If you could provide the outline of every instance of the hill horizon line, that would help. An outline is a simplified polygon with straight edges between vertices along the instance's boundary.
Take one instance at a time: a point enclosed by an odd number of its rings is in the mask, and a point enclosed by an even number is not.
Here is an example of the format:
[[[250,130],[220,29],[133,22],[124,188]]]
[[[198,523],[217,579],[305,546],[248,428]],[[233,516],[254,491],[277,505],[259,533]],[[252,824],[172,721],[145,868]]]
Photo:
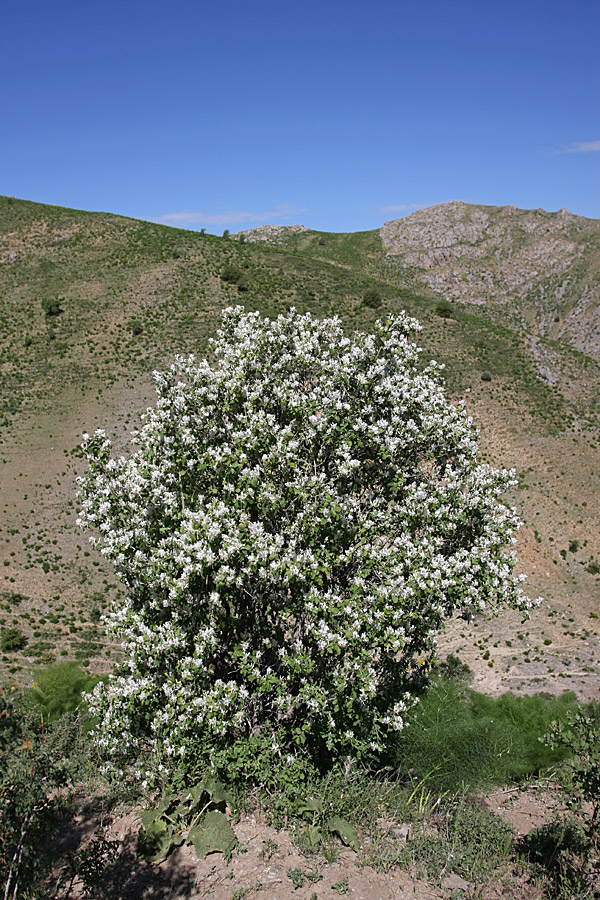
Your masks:
[[[266,222],[236,231],[226,229],[220,234],[211,231],[199,224],[195,226],[174,225],[164,221],[164,216],[154,216],[128,215],[106,209],[89,209],[81,207],[71,207],[56,203],[50,203],[18,197],[14,195],[0,194],[1,199],[31,204],[52,209],[66,209],[76,212],[94,215],[109,215],[121,219],[138,222],[149,222],[171,230],[197,233],[204,232],[220,238],[225,232],[231,237],[272,229],[297,231],[301,230],[321,234],[341,235],[371,233],[379,231],[387,224],[398,221],[403,221],[429,213],[433,210],[453,208],[492,210],[498,211],[503,210],[519,213],[532,213],[600,223],[600,218],[582,216],[564,207],[557,210],[547,210],[541,207],[519,207],[513,204],[500,205],[468,202],[461,200],[443,201],[408,211],[403,215],[383,219],[381,226],[369,229],[361,229],[345,231],[332,231],[306,226],[301,223],[288,223]]]

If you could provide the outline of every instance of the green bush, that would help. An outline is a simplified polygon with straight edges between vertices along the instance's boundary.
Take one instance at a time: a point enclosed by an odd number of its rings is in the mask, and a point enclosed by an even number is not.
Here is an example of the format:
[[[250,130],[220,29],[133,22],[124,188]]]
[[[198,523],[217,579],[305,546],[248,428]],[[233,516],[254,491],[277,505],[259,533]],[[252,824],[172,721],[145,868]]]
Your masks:
[[[418,782],[422,780],[428,789],[456,791],[462,787],[477,788],[485,785],[512,783],[544,771],[566,757],[567,751],[563,748],[549,748],[540,741],[554,720],[564,720],[568,712],[577,708],[576,696],[568,692],[558,697],[539,695],[518,697],[509,693],[495,699],[469,689],[462,679],[440,678],[433,683],[409,716],[407,726],[396,738],[392,752],[393,761],[400,774]]]
[[[87,774],[89,758],[78,719],[74,714],[67,714],[59,721],[40,728],[39,716],[32,714],[22,694],[13,686],[8,695],[0,693],[0,779],[0,881],[5,887],[5,897],[37,897],[36,887],[53,860],[51,839],[56,833],[66,812],[70,786]]]
[[[435,307],[435,311],[438,316],[442,318],[453,318],[455,314],[453,306],[447,301],[443,300],[438,303]]]
[[[16,746],[22,736],[22,728],[14,707],[13,698],[16,691],[16,685],[13,685],[6,690],[0,687],[0,771],[4,769],[6,763],[5,754],[10,751],[12,747]]]
[[[489,722],[475,719],[468,698],[469,694],[462,679],[439,679],[433,683],[409,716],[405,727],[394,743],[393,760],[401,775],[412,778],[417,782],[425,781],[427,789],[455,791],[464,786],[476,787],[486,781],[494,758],[495,742],[489,731]]]
[[[381,294],[379,290],[375,288],[371,288],[367,290],[363,296],[363,304],[368,307],[373,308],[377,308],[381,306],[382,302],[382,298]]]
[[[60,305],[62,298],[56,297],[44,298],[41,302],[42,309],[47,317],[55,317],[60,315],[63,311]]]
[[[486,370],[481,373],[481,380],[485,382],[491,382],[492,378],[492,377],[491,373],[487,370]]]
[[[134,336],[138,336],[143,333],[143,326],[141,322],[137,319],[133,319],[128,323],[127,328]]]
[[[514,782],[548,770],[569,755],[564,748],[549,748],[540,740],[547,732],[553,720],[564,721],[568,714],[577,709],[578,703],[574,693],[566,692],[557,697],[541,694],[520,697],[509,693],[495,699],[471,690],[470,700],[474,716],[496,727],[496,755],[489,777],[496,782]]]
[[[568,797],[567,803],[574,811],[581,813],[587,807],[589,814],[589,820],[586,824],[586,830],[596,841],[600,851],[600,705],[591,702],[585,710],[569,711],[562,721],[554,721],[550,723],[549,732],[542,740],[547,747],[554,749],[562,749],[567,758],[564,768]]]
[[[238,266],[232,265],[226,265],[221,272],[221,280],[228,284],[239,285],[243,279],[243,272]]]
[[[19,627],[16,626],[3,629],[2,634],[0,637],[0,649],[2,652],[9,653],[17,652],[24,648],[27,642],[27,639]]]
[[[557,900],[574,900],[574,898],[597,897],[598,893],[593,893],[594,883],[598,883],[599,870],[598,865],[599,860],[594,858],[593,842],[577,820],[571,817],[562,817],[533,830],[519,841],[517,849],[536,869],[548,879],[551,896]]]
[[[83,672],[75,662],[65,662],[51,665],[36,673],[34,683],[29,693],[29,699],[34,708],[40,713],[44,722],[54,722],[67,712],[76,712],[82,704],[82,693],[90,691],[98,679]]]

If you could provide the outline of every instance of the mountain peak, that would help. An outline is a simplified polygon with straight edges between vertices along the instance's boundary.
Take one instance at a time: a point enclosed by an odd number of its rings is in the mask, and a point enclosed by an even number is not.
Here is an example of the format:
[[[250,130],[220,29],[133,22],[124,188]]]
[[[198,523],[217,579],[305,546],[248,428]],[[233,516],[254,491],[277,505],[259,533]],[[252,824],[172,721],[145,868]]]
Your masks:
[[[564,209],[553,213],[541,209],[523,210],[512,206],[500,207],[480,206],[454,201],[417,211],[404,218],[385,223],[380,232],[383,248],[389,262],[412,272],[418,281],[455,302],[480,305],[491,302],[502,307],[518,328],[531,329],[533,322],[541,335],[558,339],[564,338],[580,350],[595,355],[600,354],[600,287],[594,272],[595,249],[600,243],[600,221],[577,216]]]

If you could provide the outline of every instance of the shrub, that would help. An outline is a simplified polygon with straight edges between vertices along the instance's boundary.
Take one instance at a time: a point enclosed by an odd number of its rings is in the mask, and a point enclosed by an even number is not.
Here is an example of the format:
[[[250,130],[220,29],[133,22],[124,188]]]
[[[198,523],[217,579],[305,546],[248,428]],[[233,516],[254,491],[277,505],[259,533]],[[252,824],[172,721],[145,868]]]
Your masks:
[[[543,742],[554,750],[561,750],[567,757],[559,773],[562,777],[566,803],[575,816],[559,816],[553,822],[534,831],[523,842],[523,848],[531,861],[546,869],[557,897],[597,897],[600,880],[600,706],[593,701],[583,709],[568,712],[562,720],[552,722]]]
[[[567,715],[578,707],[575,694],[566,693],[557,698],[540,695],[518,697],[509,693],[495,699],[467,688],[465,681],[455,677],[436,678],[408,718],[408,726],[392,742],[392,760],[400,774],[425,783],[427,789],[455,791],[463,787],[474,789],[487,785],[511,783],[544,772],[566,757],[566,750],[559,748],[550,749],[541,742],[553,720],[564,721]]]
[[[17,685],[13,685],[5,690],[0,686],[0,770],[4,770],[6,762],[5,755],[12,747],[17,745],[22,736],[22,729],[21,724],[15,710],[13,699],[17,689]]]
[[[477,692],[469,692],[474,716],[483,721],[488,720],[490,732],[495,742],[495,755],[489,778],[497,783],[508,783],[518,781],[548,771],[568,755],[564,748],[549,748],[540,741],[553,720],[564,721],[567,716],[578,708],[576,696],[571,692],[565,692],[557,697],[541,694],[517,696],[509,692],[495,699]]]
[[[481,380],[484,382],[490,382],[492,381],[492,377],[491,372],[488,371],[490,370],[484,370],[481,374]]]
[[[89,760],[76,717],[67,715],[60,721],[40,729],[39,717],[31,715],[14,685],[8,696],[0,693],[0,881],[5,887],[5,898],[40,896],[34,889],[55,858],[51,841],[64,817],[67,803],[67,788],[87,770]]]
[[[244,274],[238,266],[232,265],[226,265],[221,272],[221,280],[229,284],[238,285],[242,281]]]
[[[136,319],[132,319],[127,325],[127,329],[131,332],[132,335],[137,336],[143,333],[143,326],[140,320]]]
[[[17,652],[25,647],[27,640],[25,636],[19,627],[15,626],[3,629],[0,639],[0,651],[7,653]]]
[[[549,879],[549,891],[548,895],[559,900],[571,900],[575,898],[598,897],[593,888],[598,882],[600,860],[594,856],[593,842],[575,818],[569,817],[560,817],[533,830],[521,839],[516,849]]]
[[[63,311],[60,305],[62,299],[58,297],[53,297],[51,298],[44,298],[41,302],[42,310],[48,318],[59,316]]]
[[[444,318],[453,318],[455,314],[453,306],[447,301],[443,300],[438,303],[435,307],[435,311],[438,316]]]
[[[371,308],[376,308],[380,307],[382,303],[382,299],[381,294],[379,290],[375,288],[372,288],[367,290],[363,296],[363,304]]]
[[[589,833],[595,837],[600,848],[600,707],[596,704],[591,704],[586,711],[580,710],[569,713],[565,720],[552,722],[549,731],[544,740],[547,746],[554,748],[563,748],[569,755],[565,767],[568,778],[569,804],[572,809],[580,813],[586,803],[590,814],[586,827]]]
[[[417,782],[423,782],[427,788],[436,791],[457,790],[464,786],[478,787],[487,779],[493,756],[493,748],[486,730],[486,723],[478,722],[472,715],[467,699],[464,683],[460,679],[451,678],[435,681],[410,716],[406,728],[392,741],[394,762],[400,774],[411,777]]]
[[[55,721],[67,712],[76,712],[82,704],[82,692],[91,690],[96,681],[89,674],[82,672],[76,662],[65,662],[48,666],[34,675],[34,683],[30,692],[30,699],[33,705],[41,714],[45,723]]]
[[[337,318],[321,321],[291,311],[272,322],[238,308],[226,310],[214,349],[216,365],[179,358],[167,373],[155,375],[159,400],[134,438],[137,448],[131,457],[111,458],[111,444],[102,430],[83,440],[90,468],[81,481],[81,525],[98,529],[103,554],[114,562],[128,592],[128,601],[110,612],[111,629],[123,637],[126,658],[120,670],[95,692],[98,745],[117,767],[148,746],[156,755],[159,772],[204,761],[223,767],[251,740],[258,755],[275,759],[306,755],[326,767],[335,756],[365,756],[381,747],[388,735],[402,728],[405,712],[428,670],[438,628],[456,611],[468,619],[484,607],[529,606],[513,576],[515,554],[504,549],[518,523],[516,512],[499,502],[514,476],[478,462],[475,430],[462,405],[454,408],[444,398],[437,364],[419,367],[419,350],[410,339],[420,326],[404,314],[375,324],[375,334],[346,337]]]

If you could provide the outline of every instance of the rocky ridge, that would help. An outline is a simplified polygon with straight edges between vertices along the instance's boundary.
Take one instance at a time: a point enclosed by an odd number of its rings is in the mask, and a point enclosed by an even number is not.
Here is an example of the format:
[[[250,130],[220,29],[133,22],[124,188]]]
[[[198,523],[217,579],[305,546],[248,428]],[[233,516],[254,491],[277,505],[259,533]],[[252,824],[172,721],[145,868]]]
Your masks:
[[[526,332],[567,342],[584,352],[600,356],[600,222],[574,215],[563,209],[554,214],[539,210],[519,210],[513,206],[499,207],[472,206],[461,202],[451,202],[418,211],[407,217],[385,223],[380,232],[383,249],[389,262],[411,272],[417,280],[454,302],[490,306],[487,313],[507,317]]]
[[[385,223],[378,233],[380,240],[378,252],[394,283],[399,280],[415,287],[422,285],[453,302],[486,308],[484,314],[526,333],[531,339],[548,338],[569,344],[582,352],[600,358],[600,221],[575,215],[563,209],[555,213],[506,207],[477,206],[455,201],[420,210],[406,217]],[[320,234],[302,226],[265,225],[236,234],[234,239],[286,248],[299,246],[291,239],[302,232],[307,238],[301,249],[322,259],[329,259],[330,247]],[[310,249],[313,244],[320,248],[316,254]]]

